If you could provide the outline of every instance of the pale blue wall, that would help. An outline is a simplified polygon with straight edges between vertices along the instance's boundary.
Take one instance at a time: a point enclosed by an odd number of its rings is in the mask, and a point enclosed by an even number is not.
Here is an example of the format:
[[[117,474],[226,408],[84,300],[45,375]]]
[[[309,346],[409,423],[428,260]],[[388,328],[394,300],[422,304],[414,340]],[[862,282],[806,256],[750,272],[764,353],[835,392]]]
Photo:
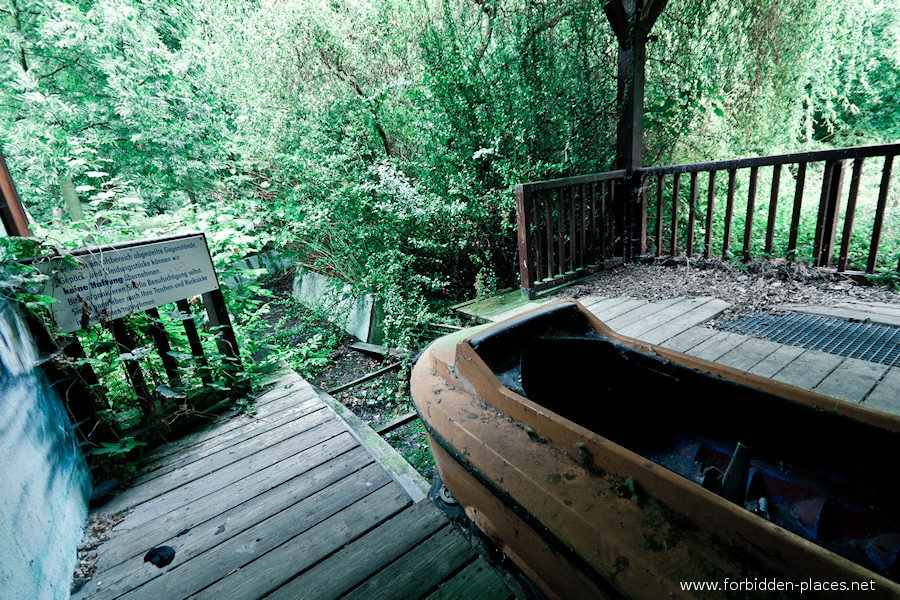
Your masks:
[[[0,304],[0,598],[19,599],[68,598],[72,572],[76,558],[76,548],[81,538],[91,488],[90,475],[60,400],[49,388],[42,375],[36,375],[34,349],[21,323],[10,306]]]

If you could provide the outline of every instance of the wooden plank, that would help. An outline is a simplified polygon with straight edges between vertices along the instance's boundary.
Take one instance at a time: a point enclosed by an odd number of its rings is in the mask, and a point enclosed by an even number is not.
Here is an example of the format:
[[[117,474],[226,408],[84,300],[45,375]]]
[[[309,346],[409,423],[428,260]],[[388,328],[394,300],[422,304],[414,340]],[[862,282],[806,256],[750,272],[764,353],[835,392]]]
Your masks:
[[[735,348],[718,358],[716,362],[728,366],[744,371],[749,371],[757,364],[776,351],[782,346],[774,341],[751,337]]]
[[[155,404],[149,394],[144,375],[137,360],[130,360],[120,359],[127,374],[130,385],[134,389],[141,414],[140,421],[142,425],[147,426],[154,422],[156,418]],[[108,325],[117,345],[119,355],[132,354],[136,347],[135,343],[126,324],[122,318],[111,320]]]
[[[163,364],[167,377],[171,381],[179,378],[179,371],[177,362],[174,357],[170,354],[171,350],[167,333],[162,325],[159,312],[157,308],[151,308],[145,311],[150,318],[150,322],[148,328],[156,346],[157,352]]]
[[[813,390],[831,397],[859,403],[863,401],[867,394],[872,390],[888,369],[888,366],[851,358],[847,358],[823,380]]]
[[[557,256],[558,274],[564,274],[566,271],[565,248],[564,220],[563,209],[563,197],[565,188],[558,190],[556,196],[557,234]]]
[[[420,597],[433,589],[470,560],[472,556],[472,550],[468,542],[451,526],[447,526],[374,576],[344,596],[345,600],[368,600],[374,598],[381,600],[406,600]]]
[[[430,483],[426,480],[406,461],[404,457],[361,419],[339,401],[326,393],[322,392],[321,397],[341,418],[347,425],[353,434],[380,463],[384,467],[389,471],[394,479],[407,493],[414,502],[418,501],[426,497],[430,489]]]
[[[515,596],[510,591],[501,578],[483,558],[479,557],[450,580],[440,585],[436,591],[428,596],[426,600],[514,600]]]
[[[764,249],[765,253],[771,255],[773,250],[774,232],[777,216],[777,209],[782,165],[773,165],[771,189]]]
[[[718,332],[718,333],[691,349],[687,353],[693,356],[707,360],[715,361],[729,351],[735,348],[746,340],[748,336],[726,332]]]
[[[900,367],[896,366],[890,369],[877,384],[864,400],[863,405],[867,407],[897,415],[900,415]]]
[[[249,438],[236,446],[228,446],[221,448],[214,448],[208,451],[196,451],[197,459],[186,463],[175,469],[156,475],[152,473],[119,496],[127,495],[133,506],[149,500],[156,496],[176,489],[181,486],[223,469],[231,464],[268,449],[278,442],[318,427],[334,418],[321,404],[315,411],[283,423],[258,435]]]
[[[641,334],[641,338],[645,341],[652,344],[662,344],[667,340],[685,330],[704,323],[728,308],[729,304],[725,301],[713,298],[707,298],[707,302],[698,305],[682,315],[676,320],[667,322]]]
[[[272,438],[272,445],[265,447],[267,451],[262,453],[258,451],[229,463],[224,460],[218,461],[219,466],[228,463],[230,468],[204,472],[194,468],[187,474],[176,472],[171,476],[157,478],[141,486],[123,491],[103,507],[103,512],[115,512],[140,505],[158,498],[172,506],[177,506],[190,501],[198,494],[204,495],[240,480],[272,462],[293,455],[298,445],[310,446],[335,436],[346,430],[346,426],[336,417],[326,411],[319,411],[313,415],[321,420],[314,426],[308,429],[295,428],[292,433],[289,427],[280,427]]]
[[[243,520],[251,519],[261,520],[278,512],[279,502],[284,507],[302,499],[297,493],[309,495],[374,462],[374,458],[348,431],[316,445],[301,449],[295,454],[266,466],[243,479],[237,484],[225,487],[176,507],[158,503],[128,514],[117,528],[110,542],[101,546],[98,556],[102,564],[109,566],[146,552],[148,545],[159,545],[186,529],[192,529],[214,518],[218,523],[229,521],[232,534],[241,530],[234,527]],[[217,533],[217,539],[224,539]]]
[[[863,158],[858,158],[854,160],[848,197],[848,202],[845,214],[844,226],[838,263],[838,272],[846,271],[848,261],[850,242],[855,215],[857,199],[863,164]]]
[[[239,428],[258,419],[268,418],[270,412],[277,412],[295,404],[301,403],[307,399],[317,397],[309,384],[295,376],[277,379],[272,389],[250,403],[250,409],[256,409],[253,414],[243,411],[234,410],[219,417],[208,426],[174,441],[159,447],[147,454],[144,460],[145,464],[187,451],[190,447],[206,442],[234,429]]]
[[[187,299],[177,300],[175,304],[181,314],[180,318],[194,359],[197,364],[197,371],[200,375],[203,382],[207,384],[211,383],[212,379],[209,373],[208,365],[190,305]]]
[[[328,393],[332,394],[355,387],[367,381],[374,379],[391,371],[398,370],[403,365],[402,361],[399,361],[383,367],[346,383],[337,386],[329,390]]]
[[[132,487],[142,484],[154,478],[186,466],[211,455],[244,443],[252,438],[268,432],[273,429],[322,409],[322,403],[316,398],[310,398],[300,405],[292,406],[263,419],[254,419],[247,422],[242,427],[234,428],[204,442],[191,446],[190,451],[167,457],[163,461],[155,460],[137,471]]]
[[[657,191],[656,204],[657,210],[655,226],[655,234],[656,256],[662,256],[662,225],[664,210],[663,212],[664,200],[663,196],[664,184],[664,175],[659,175],[657,179]]]
[[[876,210],[873,224],[871,240],[867,263],[866,273],[873,273],[876,265],[883,222],[886,208],[894,156],[886,156],[882,172],[882,177],[876,206]]]
[[[789,240],[787,254],[787,258],[791,260],[795,259],[798,238],[803,196],[805,187],[805,179],[807,167],[807,162],[801,162],[798,166],[798,172],[796,178],[796,183],[791,222],[789,233]]]
[[[252,557],[260,557],[250,562],[243,547],[235,546],[221,553],[231,568],[223,569],[215,556],[202,562],[216,567],[220,575],[228,575],[189,598],[197,600],[243,600],[260,597],[282,585],[294,577],[368,531],[384,522],[410,504],[408,496],[393,482],[362,498],[338,496],[333,499],[347,507],[330,515],[317,512],[309,515],[302,529],[277,545],[265,544],[266,552],[254,551]],[[244,543],[256,544],[258,533],[253,533]],[[277,532],[279,541],[286,536]],[[352,504],[345,502],[348,498],[354,500]],[[224,547],[219,545],[213,552]],[[267,528],[273,533],[277,531]]]
[[[688,298],[680,297],[666,306],[664,302],[654,303],[660,310],[640,320],[617,330],[624,335],[640,339],[648,332],[666,323],[678,322],[682,317],[699,306],[708,302],[710,298]]]
[[[776,373],[782,369],[806,351],[802,347],[780,345],[777,349],[762,360],[747,370],[752,373],[762,376],[771,378]]]
[[[756,194],[757,189],[758,169],[757,165],[750,168],[749,185],[745,223],[742,256],[744,261],[749,261],[750,257]]]
[[[669,252],[670,256],[677,256],[678,228],[678,214],[681,173],[674,173],[672,205],[670,218],[671,234]]]
[[[3,223],[7,235],[12,236],[29,237],[31,233],[28,227],[28,219],[5,160],[2,150],[0,150],[0,219]]]
[[[515,197],[517,216],[517,231],[520,278],[521,288],[529,290],[533,289],[536,275],[534,249],[532,238],[532,212],[533,200],[529,198],[523,185],[517,185],[515,189]]]
[[[696,218],[697,181],[698,173],[693,171],[690,175],[690,188],[688,204],[689,213],[686,249],[686,256],[692,257],[694,253],[694,242]]]
[[[328,600],[338,598],[388,565],[392,560],[408,551],[450,523],[445,516],[430,500],[426,499],[406,509],[311,568],[272,593],[266,600]]]
[[[573,272],[578,268],[577,257],[576,241],[578,237],[578,232],[576,228],[575,209],[576,196],[574,186],[568,189],[568,208],[569,216],[568,227],[569,249],[569,270]]]
[[[662,342],[655,342],[665,347],[677,351],[686,353],[691,349],[716,334],[716,330],[706,327],[694,326]]]
[[[589,310],[600,302],[609,298],[606,296],[596,295],[588,295],[577,298],[578,302],[587,309]]]
[[[217,288],[202,295],[211,329],[214,333],[219,352],[234,366],[240,365],[239,350],[226,305],[221,289]]]
[[[601,320],[605,322],[613,318],[645,305],[648,303],[644,300],[625,298],[617,298],[615,302],[607,303],[601,303],[591,311],[596,316]]]
[[[729,176],[726,200],[726,208],[723,238],[723,257],[727,258],[729,252],[731,237],[731,231],[733,214],[734,200],[736,181],[736,168],[729,170]]]
[[[813,350],[807,350],[775,374],[772,378],[779,381],[807,389],[812,389],[830,374],[845,358]]]
[[[900,305],[893,305],[881,303],[846,302],[828,306],[817,306],[798,304],[791,304],[783,305],[784,309],[794,312],[839,318],[848,320],[861,321],[894,326],[900,326]]]
[[[532,226],[533,230],[534,256],[534,261],[535,277],[536,281],[540,281],[547,277],[545,263],[546,257],[545,257],[541,223],[541,214],[536,194],[531,196],[531,213],[533,221]]]
[[[531,301],[526,304],[523,304],[516,307],[496,314],[491,317],[491,320],[495,322],[499,322],[534,309],[542,305],[559,300],[556,298],[551,297]]]
[[[280,461],[280,471],[266,469],[245,484],[226,488],[217,493],[198,499],[179,510],[166,513],[157,521],[145,521],[143,525],[121,535],[117,530],[129,522],[134,513],[127,516],[109,541],[100,546],[97,573],[85,592],[93,600],[108,600],[164,575],[164,571],[149,567],[142,558],[150,547],[168,545],[176,550],[177,564],[182,564],[263,521],[364,469],[379,469],[372,458],[348,433],[324,443],[322,457],[308,453],[296,461]],[[327,458],[337,452],[335,459]]]
[[[159,575],[120,597],[128,600],[170,598],[186,598],[215,583],[241,572],[243,567],[300,535],[316,529],[316,533],[321,532],[320,525],[336,515],[344,513],[365,521],[364,510],[391,500],[402,492],[390,481],[386,473],[376,465],[372,465],[312,495],[199,554],[180,560],[177,548],[175,560],[170,566],[158,570]],[[257,594],[231,597],[255,598],[263,594]],[[244,574],[228,583],[237,583],[237,579],[244,578]],[[220,585],[214,592],[222,594]],[[347,507],[356,506],[348,512]],[[400,500],[401,507],[405,500]]]
[[[557,262],[555,256],[553,245],[552,218],[551,193],[548,189],[546,193],[545,210],[545,236],[548,264],[547,278],[551,278],[558,274]]]
[[[662,300],[657,302],[649,302],[635,309],[606,320],[605,323],[618,332],[623,332],[624,329],[634,324],[650,317],[662,310],[681,301],[682,297]]]
[[[704,259],[711,259],[712,241],[712,232],[714,212],[716,171],[712,169],[709,173],[709,178],[707,200],[706,225],[704,245]]]

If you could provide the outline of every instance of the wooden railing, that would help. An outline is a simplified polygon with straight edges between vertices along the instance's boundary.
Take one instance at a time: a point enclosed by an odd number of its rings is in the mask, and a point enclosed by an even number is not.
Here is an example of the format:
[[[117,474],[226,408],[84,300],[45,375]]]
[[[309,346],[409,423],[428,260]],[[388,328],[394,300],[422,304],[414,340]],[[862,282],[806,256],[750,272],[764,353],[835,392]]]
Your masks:
[[[835,250],[839,248],[836,269],[845,273],[855,262],[860,274],[871,274],[876,270],[888,202],[894,157],[900,153],[900,143],[695,164],[639,169],[628,179],[623,171],[520,185],[517,190],[521,287],[530,295],[591,271],[611,248],[623,258],[648,254],[663,256],[712,257],[714,253],[747,260],[759,255],[795,257],[806,256],[814,266],[832,266]],[[864,255],[851,260],[850,247],[861,191],[875,195],[869,242]],[[816,221],[811,240],[801,240],[804,200],[818,193]],[[732,251],[732,230],[742,216],[743,224],[741,251]],[[792,202],[788,229],[779,226],[779,206],[784,214],[785,202]],[[595,188],[602,182],[606,196],[595,213]],[[578,210],[587,202],[598,222],[579,217]],[[760,186],[768,184],[768,206],[759,205],[757,199]],[[837,239],[842,200],[846,200],[839,247]],[[702,240],[697,237],[697,220],[702,224]],[[738,195],[738,188],[746,185],[746,195]],[[793,177],[793,184],[783,184],[788,177]],[[846,194],[844,182],[850,177]],[[570,217],[566,226],[565,211]]]
[[[626,221],[621,213],[617,213],[612,209],[623,204],[615,202],[617,185],[625,180],[625,171],[614,171],[600,174],[523,184],[516,187],[516,198],[518,221],[518,242],[521,285],[530,295],[602,269],[604,259],[609,258],[617,248],[621,249]]]

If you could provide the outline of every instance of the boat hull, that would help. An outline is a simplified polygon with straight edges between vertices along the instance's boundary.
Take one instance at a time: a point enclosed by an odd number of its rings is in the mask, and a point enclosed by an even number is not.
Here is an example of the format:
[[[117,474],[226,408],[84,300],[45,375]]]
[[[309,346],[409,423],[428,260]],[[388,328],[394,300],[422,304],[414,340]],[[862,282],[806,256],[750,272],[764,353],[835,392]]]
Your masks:
[[[574,404],[543,383],[548,379],[559,382],[560,394],[566,395],[563,379],[595,377],[601,373],[564,373],[566,357],[554,356],[556,342],[549,343],[550,353],[537,350],[539,378],[522,372],[518,380],[547,401],[539,404],[501,382],[508,361],[503,352],[531,343],[520,335],[533,317],[525,316],[501,325],[443,338],[428,348],[413,371],[412,395],[427,431],[439,474],[475,524],[548,598],[596,598],[722,597],[721,593],[682,589],[687,582],[707,582],[748,587],[780,582],[797,586],[836,582],[855,586],[873,598],[898,597],[900,587],[883,573],[877,573],[737,505],[612,440],[618,430],[602,436],[604,409],[628,420],[641,419],[641,410],[623,406],[644,402],[638,391],[632,398],[603,399],[590,429],[563,415],[588,414],[585,397]],[[761,402],[785,401],[788,410],[809,410],[838,420],[824,428],[847,424],[867,435],[871,428],[884,438],[880,443],[895,448],[900,425],[896,418],[616,335],[575,302],[566,302],[536,311],[537,319],[553,320],[558,330],[572,323],[588,323],[587,335],[612,340],[629,361],[660,360],[662,377],[715,377],[715,384],[764,395]],[[540,364],[550,362],[554,370],[540,374]],[[519,365],[535,361],[518,354]],[[646,429],[656,434],[651,414]]]

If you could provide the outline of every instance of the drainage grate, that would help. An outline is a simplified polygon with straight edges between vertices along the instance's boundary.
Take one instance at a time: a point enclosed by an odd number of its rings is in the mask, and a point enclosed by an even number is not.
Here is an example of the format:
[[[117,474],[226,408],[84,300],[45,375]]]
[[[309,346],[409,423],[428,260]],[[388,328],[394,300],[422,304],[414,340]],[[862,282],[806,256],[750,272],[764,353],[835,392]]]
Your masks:
[[[750,335],[767,339],[783,344],[802,347],[891,366],[900,363],[900,328],[886,325],[849,321],[837,318],[795,313],[775,315],[762,313],[742,318],[718,327],[725,331]]]

